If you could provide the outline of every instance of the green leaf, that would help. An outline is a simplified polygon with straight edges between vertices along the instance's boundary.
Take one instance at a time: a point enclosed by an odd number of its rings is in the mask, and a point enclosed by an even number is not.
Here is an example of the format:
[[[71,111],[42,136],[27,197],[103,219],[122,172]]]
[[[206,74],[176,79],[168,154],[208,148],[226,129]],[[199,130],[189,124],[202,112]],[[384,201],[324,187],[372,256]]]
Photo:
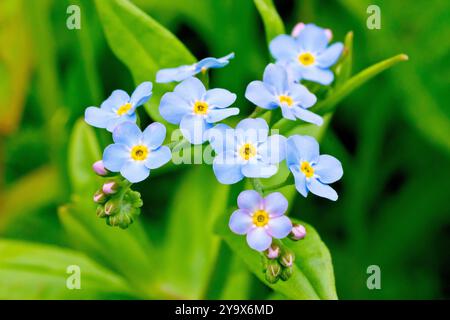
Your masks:
[[[177,296],[190,299],[199,299],[203,293],[210,276],[217,252],[219,238],[213,232],[213,224],[217,216],[221,214],[226,205],[229,187],[218,183],[210,166],[203,165],[195,167],[187,172],[174,192],[174,197],[170,206],[169,213],[168,230],[166,236],[167,241],[164,246],[164,255],[161,268],[165,273],[165,286]]]
[[[253,0],[262,18],[264,25],[266,33],[266,38],[268,45],[272,39],[281,34],[285,34],[285,28],[282,20],[278,14],[272,0]]]
[[[343,85],[350,77],[352,72],[353,56],[353,32],[349,31],[346,35],[344,42],[344,47],[341,59],[340,60],[337,65],[335,72],[336,75],[335,86],[337,88]]]
[[[288,281],[284,282],[280,280],[275,284],[270,284],[266,282],[262,267],[261,254],[249,248],[244,236],[240,236],[233,233],[229,230],[228,221],[231,210],[227,214],[219,218],[216,227],[218,233],[236,254],[241,257],[248,267],[260,280],[273,289],[291,299],[337,299],[334,280],[333,269],[329,252],[327,248],[313,228],[306,223],[300,222],[306,227],[308,240],[304,240],[293,243],[293,242],[284,241],[291,249],[295,251],[296,257],[293,275]]]
[[[326,99],[319,102],[311,108],[311,111],[317,113],[324,114],[332,111],[339,102],[366,82],[385,70],[386,70],[400,62],[408,60],[408,56],[404,54],[400,54],[393,57],[382,61],[369,67],[362,71],[357,74],[351,78],[329,95]]]
[[[70,139],[69,144],[68,165],[69,175],[72,187],[75,193],[87,195],[91,196],[95,190],[99,188],[101,180],[92,170],[92,166],[94,162],[101,159],[102,155],[93,129],[85,123],[83,119],[79,119],[75,124]]]
[[[135,297],[134,293],[127,285],[126,281],[117,275],[101,267],[82,254],[73,251],[52,246],[35,244],[19,241],[6,240],[2,239],[0,243],[0,299],[80,299],[129,298]],[[66,271],[70,265],[80,266],[80,290],[75,289],[71,290],[66,287],[66,280],[74,273]]]
[[[194,63],[195,59],[186,47],[170,32],[130,2],[126,0],[112,0],[108,1],[100,0],[96,0],[97,8],[109,46],[118,58],[128,67],[132,74],[136,84],[146,81],[154,81],[156,73],[161,68],[175,67]],[[159,100],[163,93],[171,90],[174,86],[170,84],[156,84],[153,90],[153,96],[147,109],[150,115],[153,119],[168,124],[159,114],[158,109]]]

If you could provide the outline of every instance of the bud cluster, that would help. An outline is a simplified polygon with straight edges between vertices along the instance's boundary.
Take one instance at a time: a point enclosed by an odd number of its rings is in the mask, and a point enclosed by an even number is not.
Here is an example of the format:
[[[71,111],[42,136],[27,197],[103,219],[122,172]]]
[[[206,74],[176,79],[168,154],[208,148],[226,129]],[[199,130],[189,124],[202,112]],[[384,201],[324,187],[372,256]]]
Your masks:
[[[98,217],[106,219],[106,223],[111,226],[117,226],[123,229],[126,229],[140,213],[140,208],[143,204],[140,193],[130,189],[130,183],[119,176],[114,177],[110,177],[110,173],[104,168],[102,163],[99,161],[93,165],[94,172],[103,177],[109,177],[99,190],[96,191],[93,197],[94,202],[98,204],[96,213]]]

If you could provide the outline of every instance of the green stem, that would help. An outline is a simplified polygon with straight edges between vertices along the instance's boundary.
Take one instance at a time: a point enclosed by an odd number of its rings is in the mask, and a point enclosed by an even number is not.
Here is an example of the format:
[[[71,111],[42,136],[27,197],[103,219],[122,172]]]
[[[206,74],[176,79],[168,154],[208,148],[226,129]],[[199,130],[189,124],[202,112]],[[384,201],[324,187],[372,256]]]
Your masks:
[[[253,187],[256,191],[262,195],[264,195],[264,190],[263,186],[261,182],[258,178],[250,178],[250,182],[251,182]]]
[[[269,111],[268,109],[264,109],[259,107],[256,107],[254,111],[249,115],[249,118],[256,118],[261,116],[267,112],[268,111]]]
[[[271,186],[265,187],[264,188],[264,192],[268,193],[266,192],[277,190],[283,187],[293,185],[294,183],[294,181],[292,175],[289,175],[287,179],[286,180],[282,182]]]
[[[216,259],[214,268],[211,274],[209,279],[208,284],[205,290],[204,297],[206,299],[219,299],[227,280],[231,266],[232,256],[232,252],[228,246],[224,241],[220,241],[219,247]]]

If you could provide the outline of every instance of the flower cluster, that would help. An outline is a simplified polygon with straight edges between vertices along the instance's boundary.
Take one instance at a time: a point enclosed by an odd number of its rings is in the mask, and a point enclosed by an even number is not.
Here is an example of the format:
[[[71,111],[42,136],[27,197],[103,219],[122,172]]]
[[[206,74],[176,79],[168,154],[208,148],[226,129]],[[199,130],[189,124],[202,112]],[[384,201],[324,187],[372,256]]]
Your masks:
[[[222,88],[208,88],[208,81],[202,81],[195,76],[200,74],[202,80],[206,80],[209,69],[227,66],[234,53],[222,58],[206,58],[194,64],[160,70],[155,77],[157,83],[179,82],[172,91],[164,93],[159,104],[159,112],[164,120],[179,127],[186,143],[194,145],[209,143],[214,152],[212,170],[221,184],[234,184],[247,177],[254,189],[241,192],[237,200],[238,207],[232,214],[229,221],[229,229],[239,235],[245,235],[249,247],[263,253],[263,263],[267,281],[274,283],[279,279],[287,280],[293,272],[295,255],[281,239],[288,237],[295,242],[307,236],[305,227],[290,220],[286,215],[289,201],[279,192],[268,193],[259,180],[271,177],[277,174],[280,165],[285,164],[292,175],[296,190],[306,198],[309,192],[334,201],[338,198],[336,191],[328,185],[342,178],[343,170],[340,161],[329,155],[320,155],[318,143],[314,137],[297,135],[285,136],[271,131],[271,126],[282,118],[293,121],[299,120],[319,126],[323,124],[322,116],[307,110],[316,104],[317,98],[304,80],[315,82],[322,85],[328,85],[335,79],[330,67],[336,63],[342,52],[343,46],[340,42],[329,46],[332,31],[312,25],[297,24],[291,35],[280,35],[270,42],[270,52],[276,61],[265,68],[262,81],[256,80],[249,83],[245,92],[246,99],[257,106],[261,117],[251,116],[241,120],[233,127],[221,122],[240,113],[240,109],[232,106],[236,100],[236,94]],[[94,200],[98,205],[98,215],[107,219],[108,224],[126,228],[139,213],[142,202],[138,193],[130,189],[131,185],[142,181],[150,176],[151,171],[168,163],[172,159],[173,144],[164,144],[166,139],[166,127],[161,123],[156,122],[149,124],[142,132],[138,124],[137,107],[147,102],[152,94],[152,82],[144,82],[138,86],[131,96],[121,90],[116,90],[99,107],[86,108],[85,119],[88,124],[111,131],[113,143],[105,148],[102,160],[94,164],[94,172],[108,179],[94,196]],[[291,182],[290,176],[286,181],[286,186]]]

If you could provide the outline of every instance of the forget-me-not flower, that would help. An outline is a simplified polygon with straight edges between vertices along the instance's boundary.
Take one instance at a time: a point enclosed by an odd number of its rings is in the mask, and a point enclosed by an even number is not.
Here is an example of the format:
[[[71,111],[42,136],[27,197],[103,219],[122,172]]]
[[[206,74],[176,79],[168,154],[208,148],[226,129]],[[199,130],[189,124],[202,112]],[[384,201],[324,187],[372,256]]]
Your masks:
[[[293,135],[287,139],[286,145],[286,162],[288,167],[294,176],[296,189],[301,194],[306,197],[309,191],[316,195],[335,201],[338,197],[336,191],[328,185],[340,179],[343,174],[342,166],[339,160],[332,156],[319,154],[319,144],[313,137],[307,136]]]
[[[289,81],[287,71],[281,66],[273,64],[269,64],[264,71],[263,81],[252,81],[247,87],[245,97],[259,107],[266,109],[272,109],[280,107],[284,118],[291,120],[296,120],[296,118],[318,125],[322,125],[323,118],[306,109],[315,104],[317,100],[316,96],[310,92],[306,87],[301,84]]]
[[[245,177],[254,178],[267,178],[275,174],[278,169],[277,164],[285,159],[285,146],[286,138],[277,134],[268,136],[269,128],[266,121],[260,117],[256,119],[245,119],[239,122],[235,129],[232,129],[226,125],[220,124],[216,126],[208,132],[208,136],[210,143],[216,154],[213,163],[213,169],[218,181],[224,184],[232,184],[241,180]]]
[[[329,37],[329,33],[324,29],[312,24],[306,24],[299,32],[297,37],[293,37],[288,35],[280,35],[273,39],[269,45],[272,56],[278,61],[285,61],[294,74],[296,79],[304,79],[316,82],[325,85],[330,84],[334,78],[334,73],[328,69],[336,63],[342,52],[343,48],[343,44],[339,42],[328,47]]]
[[[174,68],[162,69],[157,72],[156,77],[156,82],[161,83],[165,83],[175,81],[179,82],[184,80],[201,72],[205,72],[211,68],[221,68],[227,65],[230,59],[234,58],[234,53],[231,53],[226,56],[219,58],[208,57],[203,59],[198,62],[191,65],[185,65],[178,67]]]
[[[205,133],[208,129],[212,128],[214,123],[239,113],[239,108],[228,108],[236,99],[236,95],[227,90],[218,88],[207,90],[201,81],[194,77],[190,77],[176,86],[173,92],[168,92],[162,97],[159,108],[160,113],[163,118],[170,123],[175,124],[179,124],[183,135],[191,144],[202,144],[206,139]]]
[[[115,172],[120,172],[122,176],[132,183],[136,183],[146,179],[149,175],[151,169],[159,168],[171,159],[171,150],[166,146],[162,146],[166,133],[166,127],[162,124],[157,122],[150,124],[142,133],[137,125],[131,122],[125,122],[117,126],[113,133],[114,144],[109,145],[104,151],[103,156],[103,162],[105,167],[109,170]]]
[[[230,218],[229,225],[230,229],[235,233],[241,235],[247,234],[247,243],[253,249],[259,251],[263,251],[269,248],[272,242],[272,238],[280,239],[285,237],[291,232],[292,224],[289,218],[284,215],[288,207],[288,202],[284,196],[278,192],[272,193],[263,198],[255,190],[245,190],[238,195],[238,209],[234,212]]]
[[[85,112],[85,121],[92,126],[100,128],[105,128],[112,133],[116,126],[124,122],[136,122],[136,108],[142,105],[148,101],[152,94],[152,82],[143,82],[136,88],[130,97],[124,90],[116,90],[101,104],[100,108],[94,107],[88,107]]]

